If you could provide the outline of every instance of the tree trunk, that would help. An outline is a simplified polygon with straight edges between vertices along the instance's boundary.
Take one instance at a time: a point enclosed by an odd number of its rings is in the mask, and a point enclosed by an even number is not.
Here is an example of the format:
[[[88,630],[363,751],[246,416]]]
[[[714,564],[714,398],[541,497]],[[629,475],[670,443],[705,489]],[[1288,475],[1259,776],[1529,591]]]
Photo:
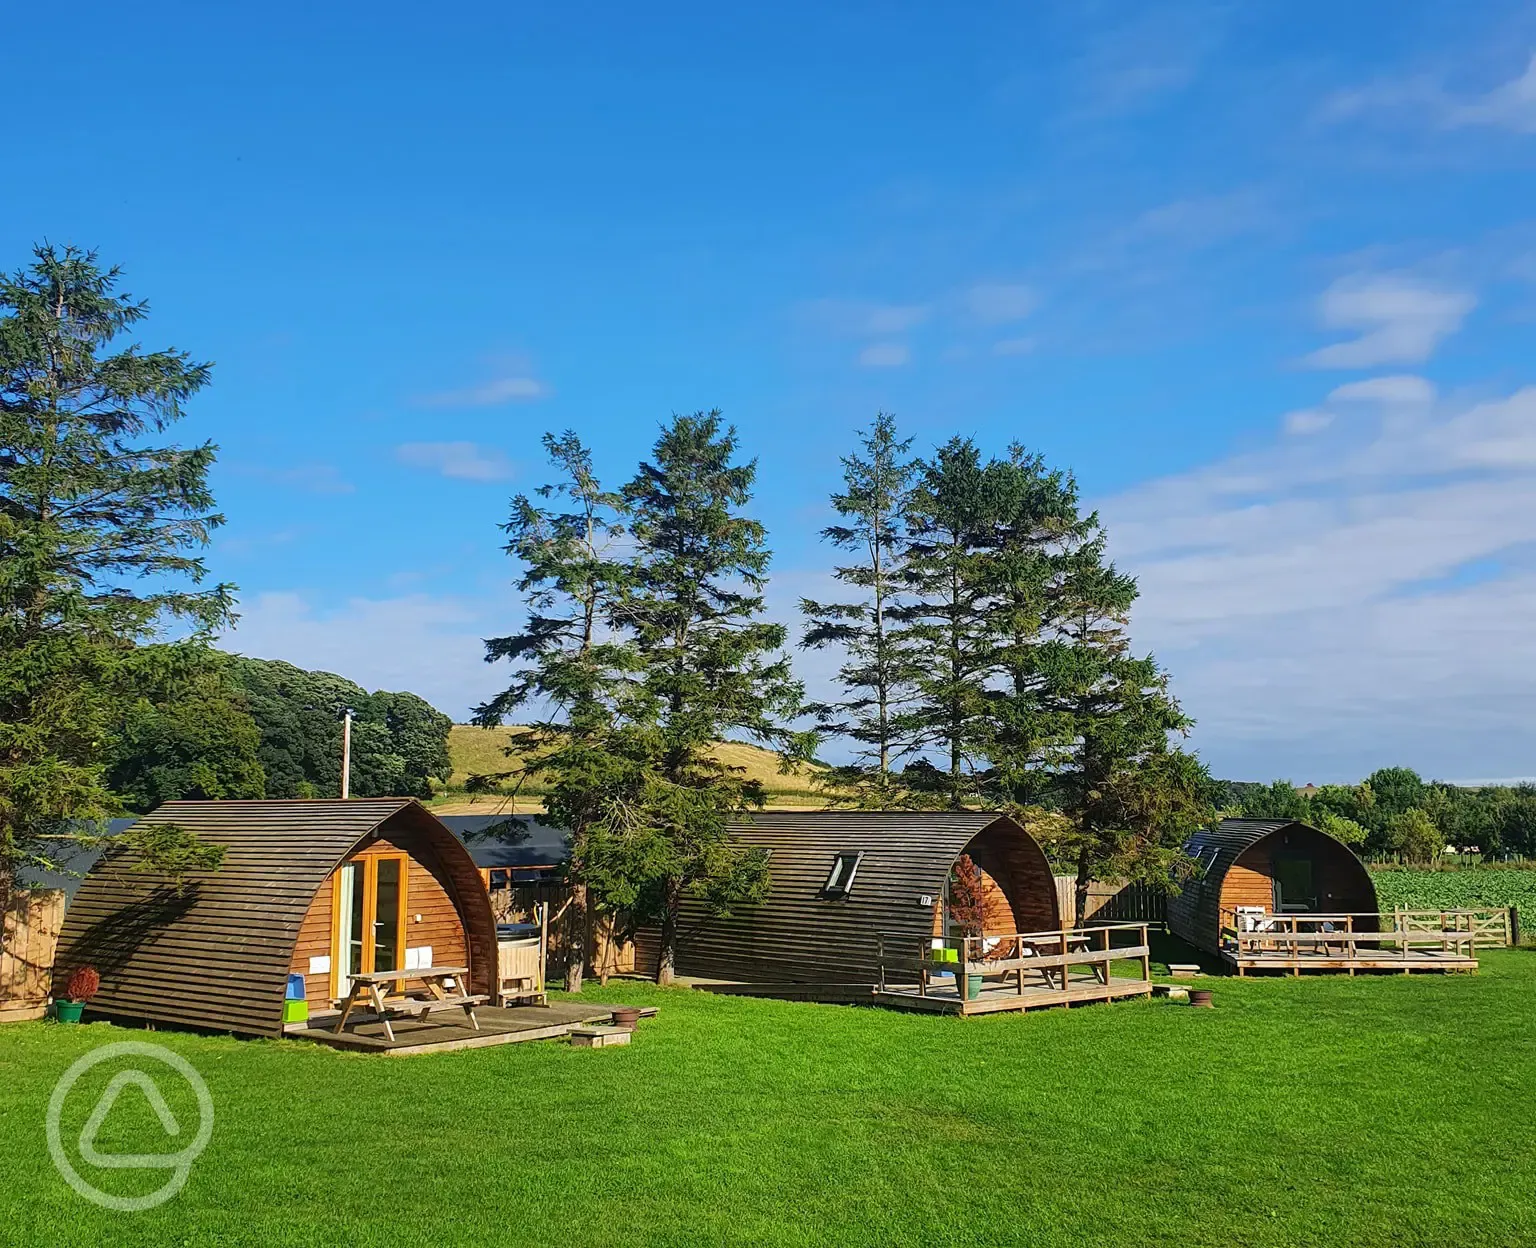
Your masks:
[[[1074,905],[1075,911],[1073,921],[1069,926],[1078,927],[1084,926],[1090,886],[1092,878],[1090,860],[1086,854],[1081,854],[1077,866],[1077,873],[1074,891]]]
[[[664,885],[664,906],[656,982],[660,985],[669,985],[674,982],[679,912],[681,896],[681,882],[674,878],[669,878]]]
[[[571,911],[568,929],[575,932],[574,948],[568,947],[564,979],[565,991],[573,993],[581,992],[588,950],[588,900],[587,885],[577,883],[572,886]]]

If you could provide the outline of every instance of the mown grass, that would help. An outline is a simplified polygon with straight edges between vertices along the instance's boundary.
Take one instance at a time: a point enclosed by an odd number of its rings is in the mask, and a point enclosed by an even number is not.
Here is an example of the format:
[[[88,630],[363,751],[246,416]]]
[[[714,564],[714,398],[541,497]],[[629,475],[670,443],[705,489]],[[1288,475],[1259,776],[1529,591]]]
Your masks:
[[[17,1244],[104,1245],[700,1244],[1379,1245],[1517,1244],[1536,1241],[1536,1172],[1529,1113],[1536,1063],[1531,1017],[1536,953],[1498,951],[1477,976],[1218,981],[1213,1012],[1160,1001],[961,1020],[851,1008],[723,998],[623,981],[588,996],[660,1006],[629,1048],[591,1051],[545,1042],[394,1061],[337,1053],[310,1045],[156,1033],[204,1073],[218,1111],[213,1141],[183,1193],[161,1209],[134,1215],[103,1212],[73,1196],[54,1172],[43,1143],[44,1108],[55,1079],[79,1053],[135,1032],[26,1023],[0,1029],[0,1239]],[[160,1128],[125,1096],[106,1148],[164,1148]],[[66,1140],[91,1107],[84,1091],[66,1116]]]

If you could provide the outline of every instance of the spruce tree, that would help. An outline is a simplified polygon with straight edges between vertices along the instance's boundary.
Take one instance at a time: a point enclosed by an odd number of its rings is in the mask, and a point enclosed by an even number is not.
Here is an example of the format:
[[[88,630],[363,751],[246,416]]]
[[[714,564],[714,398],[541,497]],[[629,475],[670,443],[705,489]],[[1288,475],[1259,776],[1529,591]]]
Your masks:
[[[912,692],[915,670],[892,615],[899,602],[909,499],[917,464],[909,456],[912,440],[899,438],[893,416],[879,412],[869,430],[859,435],[863,456],[857,452],[842,459],[844,488],[830,500],[844,522],[823,529],[823,538],[842,550],[858,552],[858,562],[833,569],[836,579],[857,592],[857,600],[826,604],[803,598],[799,606],[808,622],[801,646],[811,649],[841,647],[846,657],[837,675],[843,698],[807,705],[822,734],[849,738],[856,747],[852,764],[832,770],[826,786],[835,799],[868,808],[888,808],[899,801],[899,785],[893,769],[908,751],[898,726]]]
[[[200,552],[220,522],[206,480],[216,449],[209,443],[188,447],[156,441],[209,379],[210,367],[176,350],[147,351],[117,342],[147,316],[147,306],[118,293],[119,270],[100,268],[94,251],[36,247],[32,266],[0,281],[0,909],[21,870],[57,869],[62,850],[72,842],[102,844],[101,821],[121,808],[105,784],[103,748],[131,684],[130,657],[136,645],[158,637],[172,620],[199,645],[231,619],[232,586],[196,589],[207,573]],[[162,832],[137,844],[146,867],[172,872],[217,864],[218,851]]]
[[[1183,862],[1182,846],[1191,834],[1215,818],[1216,785],[1198,759],[1175,744],[1193,725],[1169,690],[1169,678],[1152,657],[1132,654],[1128,635],[1129,611],[1138,594],[1135,578],[1118,571],[1107,559],[1105,534],[1096,513],[1069,527],[1069,535],[1052,557],[1052,572],[1045,589],[1040,640],[1032,651],[1033,687],[1028,697],[1040,725],[1038,763],[1046,779],[1031,790],[1061,817],[1051,850],[1075,864],[1077,913],[1084,914],[1090,881],[1111,873],[1165,885],[1175,879]]]
[[[989,564],[991,539],[1005,504],[1006,478],[995,463],[985,463],[972,440],[956,437],[939,449],[934,459],[922,465],[908,509],[908,535],[901,575],[902,602],[891,613],[898,626],[893,643],[912,664],[914,692],[910,706],[895,718],[894,731],[911,742],[914,750],[938,754],[941,767],[914,763],[903,773],[914,802],[962,809],[981,799],[979,771],[985,766],[983,751],[990,732],[988,684],[996,662],[996,636],[990,617],[997,585]]]
[[[656,441],[652,457],[625,489],[636,550],[624,613],[642,669],[643,704],[633,705],[630,742],[651,752],[642,802],[628,828],[608,839],[604,850],[638,892],[646,890],[662,924],[658,982],[670,982],[675,964],[679,908],[684,895],[697,896],[718,913],[761,896],[766,886],[766,856],[740,846],[729,833],[728,819],[765,803],[763,787],[713,755],[712,742],[742,734],[798,758],[808,751],[809,741],[784,726],[800,711],[802,689],[791,674],[784,626],[765,621],[763,595],[770,558],[763,526],[742,513],[751,500],[757,465],[737,462],[737,433],[714,411],[674,417]]]
[[[572,844],[573,927],[585,933],[589,897],[584,869],[591,841],[602,839],[597,829],[626,809],[641,770],[619,751],[626,675],[635,665],[633,648],[613,632],[618,601],[628,573],[617,551],[626,537],[626,502],[620,494],[604,489],[595,473],[590,452],[572,431],[557,437],[546,433],[542,444],[561,479],[536,491],[539,502],[520,494],[513,501],[505,550],[524,566],[518,585],[528,604],[528,614],[522,633],[487,640],[487,661],[508,661],[518,666],[511,685],[475,711],[475,723],[493,727],[515,712],[534,708],[538,718],[512,731],[507,752],[524,761],[496,779],[513,781],[514,789],[532,777],[546,780],[546,814],[570,832]],[[565,975],[566,989],[580,991],[585,963],[584,948],[568,958]],[[516,833],[515,819],[505,829]]]

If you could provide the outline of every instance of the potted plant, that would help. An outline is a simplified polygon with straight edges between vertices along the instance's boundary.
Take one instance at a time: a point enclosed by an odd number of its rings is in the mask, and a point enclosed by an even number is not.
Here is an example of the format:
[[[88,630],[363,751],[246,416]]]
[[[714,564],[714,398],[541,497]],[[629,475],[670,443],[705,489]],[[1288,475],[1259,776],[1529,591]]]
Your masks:
[[[100,989],[100,977],[95,968],[89,965],[83,965],[74,970],[67,982],[64,998],[55,1002],[56,1019],[64,1023],[76,1023],[80,1021],[86,1004]]]

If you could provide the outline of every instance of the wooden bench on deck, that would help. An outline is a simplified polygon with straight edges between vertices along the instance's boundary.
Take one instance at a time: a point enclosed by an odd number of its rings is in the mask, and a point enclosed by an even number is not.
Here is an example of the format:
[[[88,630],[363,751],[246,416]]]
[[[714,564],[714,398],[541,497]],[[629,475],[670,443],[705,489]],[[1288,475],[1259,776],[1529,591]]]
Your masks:
[[[428,967],[412,969],[352,974],[350,991],[342,1004],[342,1010],[333,1030],[340,1034],[354,1008],[361,1003],[370,1006],[380,1021],[389,1040],[393,1042],[395,1038],[390,1022],[390,1016],[414,1017],[424,1021],[432,1012],[452,1008],[462,1008],[474,1030],[480,1030],[474,1006],[487,1004],[489,997],[482,994],[469,994],[462,991],[462,978],[468,974],[467,967]],[[400,985],[409,980],[419,980],[430,995],[423,997],[407,997],[387,998],[381,989],[391,985]],[[446,982],[452,980],[455,989],[449,992]]]

